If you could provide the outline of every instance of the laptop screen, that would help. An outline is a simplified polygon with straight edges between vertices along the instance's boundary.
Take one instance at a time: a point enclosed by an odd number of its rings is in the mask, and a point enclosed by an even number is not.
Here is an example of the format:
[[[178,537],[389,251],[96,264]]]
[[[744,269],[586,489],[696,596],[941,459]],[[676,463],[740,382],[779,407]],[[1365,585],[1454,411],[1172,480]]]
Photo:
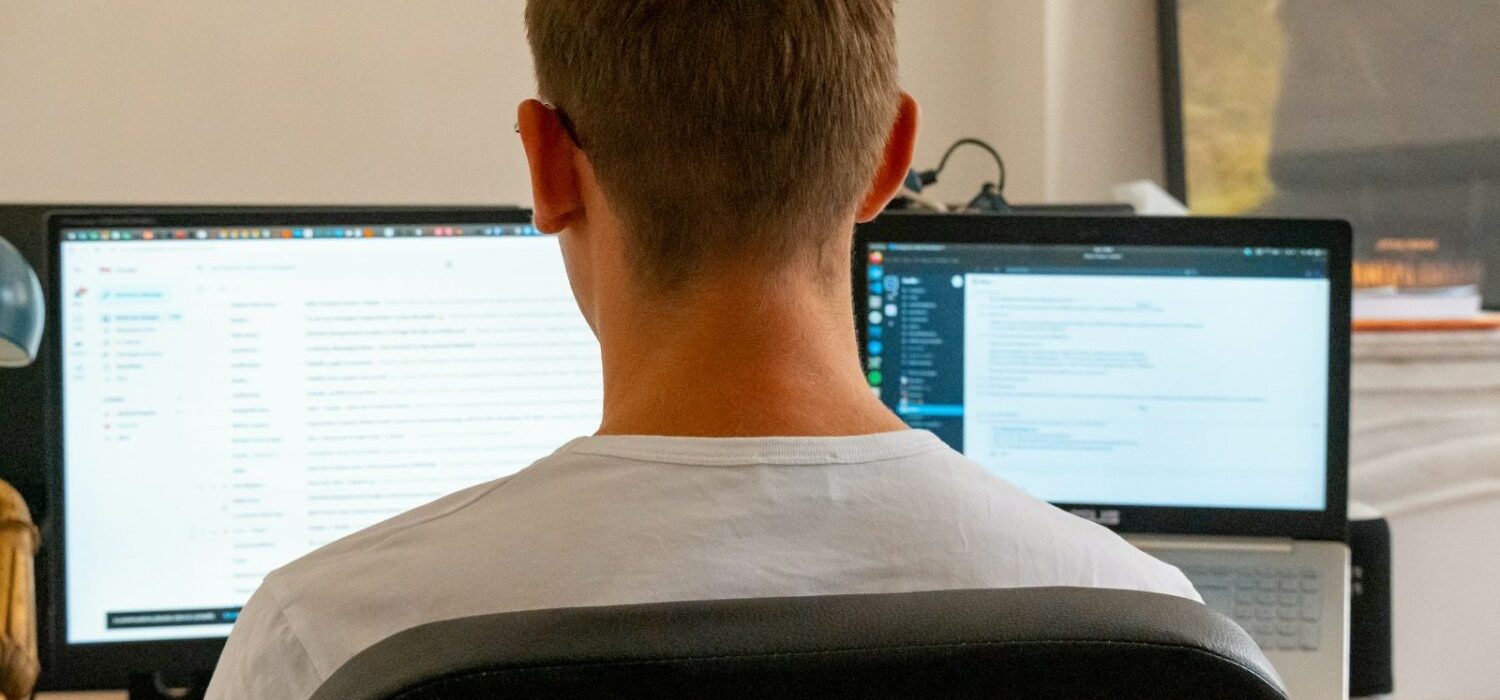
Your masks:
[[[957,450],[1027,491],[1052,503],[1323,511],[1327,495],[1330,295],[1329,250],[1321,248],[1044,245],[890,242],[865,243],[866,373],[878,396],[912,426],[931,430]]]

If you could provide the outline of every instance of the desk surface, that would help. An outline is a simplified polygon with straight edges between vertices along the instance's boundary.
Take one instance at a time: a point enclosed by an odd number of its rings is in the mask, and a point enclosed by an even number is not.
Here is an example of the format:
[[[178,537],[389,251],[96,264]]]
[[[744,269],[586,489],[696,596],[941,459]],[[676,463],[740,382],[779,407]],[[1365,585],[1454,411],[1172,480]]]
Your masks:
[[[1500,645],[1500,596],[1495,593],[1500,570],[1492,555],[1492,544],[1500,535],[1500,331],[1424,333],[1359,333],[1353,342],[1350,496],[1384,512],[1391,526],[1394,649],[1396,698],[1403,700],[1493,698],[1493,649]]]
[[[1354,335],[1351,407],[1351,496],[1393,516],[1411,509],[1428,508],[1477,496],[1500,496],[1500,331],[1436,333],[1363,333]]]

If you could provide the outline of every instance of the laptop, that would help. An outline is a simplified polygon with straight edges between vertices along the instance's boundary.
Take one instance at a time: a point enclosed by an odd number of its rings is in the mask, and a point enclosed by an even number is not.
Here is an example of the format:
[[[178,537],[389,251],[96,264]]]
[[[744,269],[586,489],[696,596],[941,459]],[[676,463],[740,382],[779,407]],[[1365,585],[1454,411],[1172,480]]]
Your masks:
[[[1184,570],[1209,606],[1238,622],[1262,647],[1296,700],[1347,697],[1349,550],[1345,545],[1351,231],[1347,223],[1334,221],[1119,217],[1105,218],[890,214],[857,229],[854,260],[855,297],[863,358],[871,390],[913,427],[931,431],[981,465],[1040,498],[1121,533],[1136,546]]]

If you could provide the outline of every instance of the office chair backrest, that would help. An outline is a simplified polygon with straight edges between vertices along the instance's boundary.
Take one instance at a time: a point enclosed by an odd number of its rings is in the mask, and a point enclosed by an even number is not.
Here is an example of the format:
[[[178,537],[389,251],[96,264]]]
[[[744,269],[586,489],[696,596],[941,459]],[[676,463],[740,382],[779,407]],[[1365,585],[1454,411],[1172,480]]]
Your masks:
[[[1194,602],[1166,595],[1101,589],[1033,588],[710,601],[545,610],[477,616],[427,624],[397,634],[354,657],[327,680],[312,700],[452,700],[462,698],[994,698],[1286,700],[1276,675],[1251,638],[1229,620]]]

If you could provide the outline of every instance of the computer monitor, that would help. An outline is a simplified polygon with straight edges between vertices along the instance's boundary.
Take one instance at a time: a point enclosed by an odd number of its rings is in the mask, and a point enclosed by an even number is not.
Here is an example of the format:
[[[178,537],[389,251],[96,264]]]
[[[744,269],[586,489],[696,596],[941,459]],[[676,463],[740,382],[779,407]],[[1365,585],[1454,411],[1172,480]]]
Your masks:
[[[506,476],[599,425],[602,391],[599,346],[574,304],[555,237],[539,235],[526,211],[465,209],[236,210],[94,212],[52,215],[54,496],[46,673],[50,687],[123,687],[128,672],[209,670],[241,607],[269,571],[333,540],[461,488]]]
[[[1349,230],[1344,222],[1160,218],[1039,218],[907,215],[883,218],[858,229],[854,267],[857,311],[868,382],[879,397],[912,426],[931,430],[951,446],[1034,495],[1080,513],[1111,513],[1106,524],[1131,532],[1288,535],[1333,539],[1343,532],[1346,469]]]

